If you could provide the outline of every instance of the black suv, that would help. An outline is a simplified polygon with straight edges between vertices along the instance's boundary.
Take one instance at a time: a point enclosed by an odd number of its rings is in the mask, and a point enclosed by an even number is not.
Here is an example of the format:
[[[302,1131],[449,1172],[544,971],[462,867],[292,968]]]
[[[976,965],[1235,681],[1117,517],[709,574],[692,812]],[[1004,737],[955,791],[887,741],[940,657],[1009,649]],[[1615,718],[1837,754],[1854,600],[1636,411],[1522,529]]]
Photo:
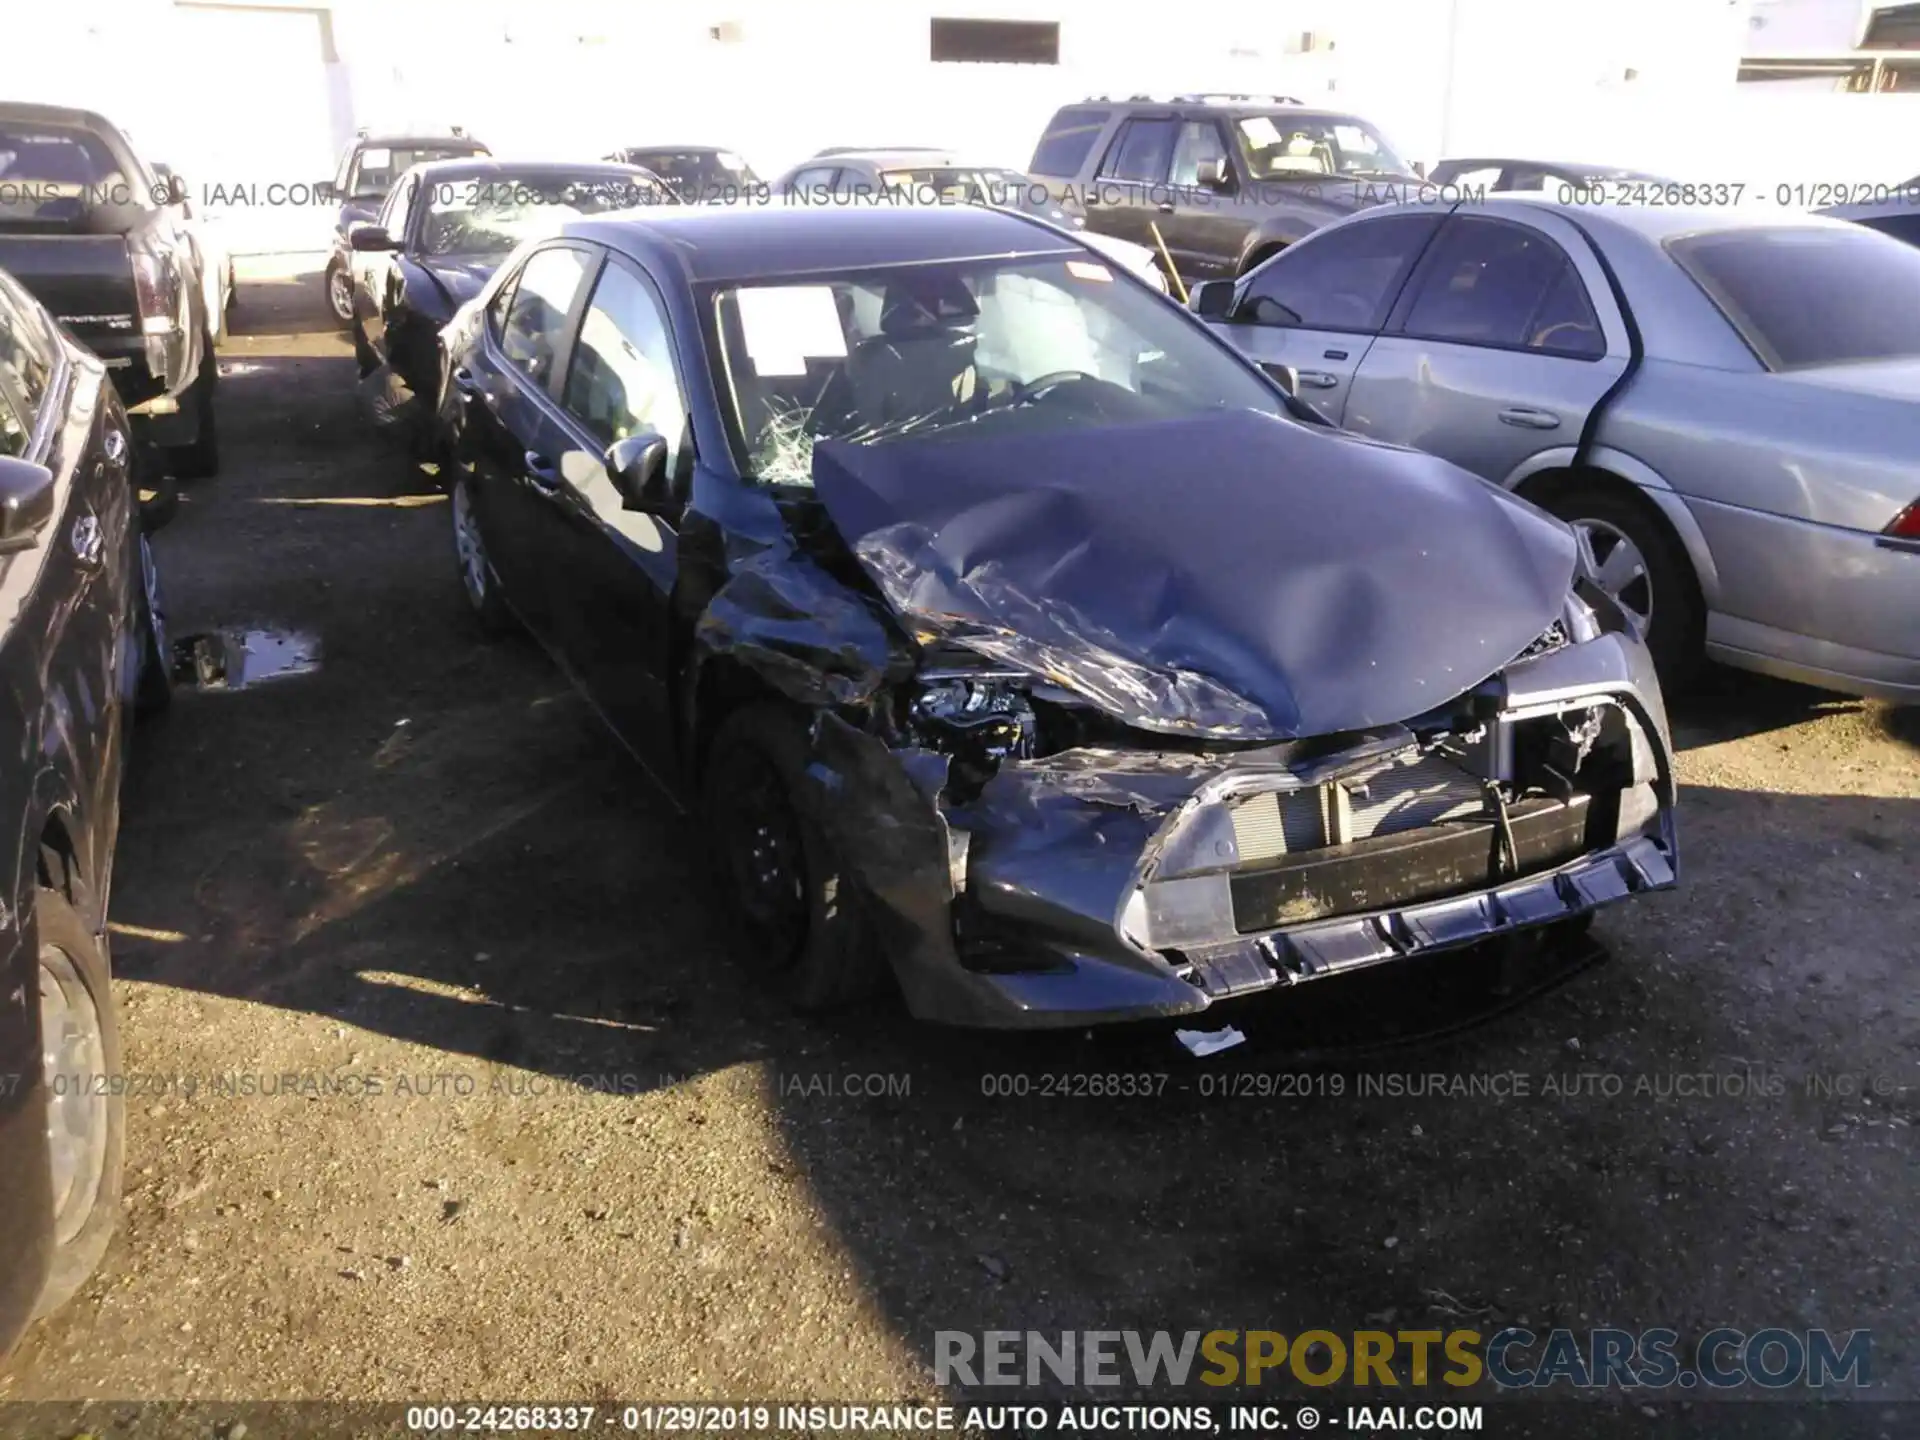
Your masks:
[[[1044,181],[1063,206],[1084,212],[1089,228],[1168,252],[1183,282],[1236,277],[1326,223],[1372,204],[1411,198],[1425,183],[1368,121],[1352,115],[1312,109],[1284,96],[1197,95],[1166,97],[1097,97],[1058,110],[1038,143],[1027,171]]]

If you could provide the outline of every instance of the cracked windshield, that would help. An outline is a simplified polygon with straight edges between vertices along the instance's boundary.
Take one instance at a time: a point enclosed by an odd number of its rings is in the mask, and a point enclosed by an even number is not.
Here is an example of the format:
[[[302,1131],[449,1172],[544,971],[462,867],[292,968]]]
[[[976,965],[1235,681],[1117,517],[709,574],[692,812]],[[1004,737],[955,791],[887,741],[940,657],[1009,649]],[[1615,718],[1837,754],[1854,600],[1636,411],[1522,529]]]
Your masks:
[[[1094,258],[1051,258],[943,263],[719,289],[713,297],[745,472],[771,484],[811,484],[813,445],[821,437],[860,443],[1137,424],[1235,408],[1287,414],[1281,395],[1214,345],[1158,296]]]
[[[658,187],[619,178],[537,185],[526,181],[455,180],[429,183],[425,187],[430,204],[422,235],[422,253],[431,256],[500,253],[566,219],[666,202],[668,197]]]

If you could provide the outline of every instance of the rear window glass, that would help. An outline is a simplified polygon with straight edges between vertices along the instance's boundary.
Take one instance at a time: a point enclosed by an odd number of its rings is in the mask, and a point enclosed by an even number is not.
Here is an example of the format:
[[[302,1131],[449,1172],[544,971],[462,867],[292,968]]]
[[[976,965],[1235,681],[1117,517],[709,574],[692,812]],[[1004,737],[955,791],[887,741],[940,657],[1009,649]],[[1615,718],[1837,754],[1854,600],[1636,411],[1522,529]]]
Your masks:
[[[1786,370],[1920,355],[1920,251],[1864,227],[1747,229],[1700,234],[1668,242],[1669,253],[1707,294],[1770,370]]]
[[[1036,147],[1029,169],[1034,174],[1070,178],[1078,174],[1107,120],[1109,112],[1100,109],[1066,108],[1057,114]]]
[[[136,178],[125,174],[104,140],[87,130],[72,126],[0,124],[0,220],[51,223],[78,223],[100,210],[137,207],[146,195],[136,195]]]

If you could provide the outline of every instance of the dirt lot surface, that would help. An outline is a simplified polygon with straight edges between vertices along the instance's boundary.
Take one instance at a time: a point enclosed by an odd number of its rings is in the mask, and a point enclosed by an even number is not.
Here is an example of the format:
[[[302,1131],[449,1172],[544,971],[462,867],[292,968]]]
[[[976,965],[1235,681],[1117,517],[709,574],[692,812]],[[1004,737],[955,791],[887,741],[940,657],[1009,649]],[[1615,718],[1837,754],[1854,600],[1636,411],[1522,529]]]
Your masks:
[[[1009,1040],[917,1028],[888,1005],[824,1024],[788,1018],[736,960],[704,897],[695,834],[529,643],[480,643],[456,588],[446,503],[357,408],[352,361],[311,275],[246,279],[220,388],[225,473],[191,488],[158,546],[173,634],[256,629],[314,641],[312,671],[224,690],[187,691],[140,740],[119,847],[114,946],[132,1102],[124,1222],[99,1276],[0,1367],[0,1398],[899,1398],[929,1395],[935,1331],[1556,1326],[1870,1328],[1879,1395],[1918,1399],[1915,1105],[1920,1083],[1920,715],[1732,676],[1677,715],[1684,792],[1682,888],[1603,916],[1605,961],[1486,1023],[1403,1049],[1305,1062],[1298,1051],[1431,1015],[1452,987],[1435,967],[1234,1013],[1250,1043],[1196,1064],[1163,1034]],[[1084,1076],[1157,1074],[1154,1095],[1094,1098]],[[1484,1076],[1523,1077],[1526,1094],[1445,1093]],[[1391,1078],[1435,1076],[1441,1093],[1382,1094]]]

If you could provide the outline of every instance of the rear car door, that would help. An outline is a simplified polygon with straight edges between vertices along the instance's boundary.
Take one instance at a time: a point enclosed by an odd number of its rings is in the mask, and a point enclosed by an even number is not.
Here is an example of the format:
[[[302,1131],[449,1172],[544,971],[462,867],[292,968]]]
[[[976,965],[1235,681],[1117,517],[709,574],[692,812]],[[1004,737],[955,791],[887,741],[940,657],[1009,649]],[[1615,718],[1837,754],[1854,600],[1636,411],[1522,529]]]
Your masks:
[[[481,371],[450,378],[467,396],[462,445],[474,467],[474,501],[488,551],[509,602],[535,632],[552,643],[554,626],[551,581],[563,534],[552,505],[559,483],[560,419],[554,396],[596,254],[576,242],[555,242],[533,251],[496,295],[489,310]]]
[[[1240,205],[1231,151],[1216,119],[1204,116],[1182,120],[1175,138],[1168,178],[1169,194],[1155,208],[1157,225],[1183,280],[1190,285],[1204,280],[1233,278],[1251,213]],[[1215,189],[1200,183],[1200,168],[1211,161],[1221,161],[1226,167],[1225,189]]]
[[[1545,210],[1522,220],[1457,211],[1433,241],[1355,377],[1344,423],[1359,433],[1429,451],[1501,484],[1523,463],[1542,451],[1576,445],[1588,416],[1623,372],[1630,356],[1626,330],[1600,266],[1578,231]]]
[[[1272,374],[1289,365],[1296,373],[1299,397],[1336,425],[1345,423],[1353,378],[1421,255],[1440,227],[1441,213],[1424,211],[1364,218],[1310,236],[1254,270],[1239,286],[1229,320],[1214,323],[1224,336]]]
[[[1100,164],[1091,192],[1083,198],[1088,227],[1092,230],[1153,247],[1151,223],[1160,217],[1156,205],[1167,198],[1166,183],[1180,122],[1173,114],[1132,116],[1119,127]]]
[[[694,461],[683,365],[660,292],[650,276],[623,255],[610,254],[581,318],[561,392],[564,434],[559,461],[561,485],[551,502],[567,528],[566,555],[554,578],[557,636],[590,693],[624,738],[641,755],[670,756],[672,731],[667,685],[671,660],[669,607],[677,573],[678,509],[641,512],[627,507],[604,466],[607,449],[618,441],[649,430],[667,441],[667,469],[676,497],[686,496]]]

